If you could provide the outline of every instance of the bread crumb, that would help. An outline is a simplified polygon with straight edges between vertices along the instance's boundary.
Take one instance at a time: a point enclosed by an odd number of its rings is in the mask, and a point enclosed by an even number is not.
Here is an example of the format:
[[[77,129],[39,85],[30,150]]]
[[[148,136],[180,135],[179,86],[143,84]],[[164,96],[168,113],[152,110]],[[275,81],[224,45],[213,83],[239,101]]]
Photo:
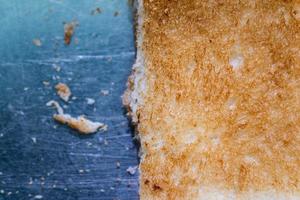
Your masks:
[[[58,72],[60,72],[61,71],[61,67],[59,65],[55,64],[53,64],[53,68]]]
[[[37,139],[34,137],[31,138],[34,144],[35,143],[37,142]]]
[[[75,28],[78,24],[75,22],[69,22],[71,23],[66,23],[64,26],[64,41],[66,45],[69,45],[71,42],[72,37],[74,33]]]
[[[120,162],[116,162],[116,168],[119,169],[120,167]]]
[[[53,75],[52,78],[54,80],[59,80],[60,78],[60,76],[58,75]]]
[[[33,39],[32,41],[34,45],[39,47],[42,46],[42,43],[40,39]]]
[[[53,101],[49,101],[46,105],[48,106],[52,106],[56,107],[58,114],[54,114],[53,117],[56,121],[60,122],[60,123],[68,125],[69,127],[74,129],[78,131],[83,134],[87,134],[94,133],[101,129],[102,130],[106,131],[107,129],[107,125],[104,124],[99,122],[93,122],[87,119],[82,115],[76,118],[75,118],[68,114],[64,114],[64,112],[58,102],[51,100]]]
[[[55,87],[57,91],[57,93],[60,97],[62,99],[66,102],[68,102],[69,99],[71,95],[71,91],[69,87],[66,84],[62,83],[58,83]]]
[[[101,90],[101,94],[104,96],[107,96],[109,94],[109,90]]]
[[[91,15],[101,14],[102,12],[101,8],[97,7],[97,8],[91,11]]]
[[[44,81],[42,82],[44,86],[49,86],[50,84],[50,82],[48,81]]]
[[[95,104],[95,100],[91,98],[86,98],[86,100],[88,105],[92,105]]]
[[[104,141],[104,145],[108,145],[108,142],[105,138]]]
[[[126,171],[131,175],[134,175],[135,174],[138,167],[139,166],[129,166]]]
[[[61,123],[66,124],[70,127],[77,130],[81,133],[86,134],[94,133],[98,131],[99,129],[106,130],[106,125],[102,124],[104,123],[97,122],[93,122],[87,119],[83,116],[80,116],[76,118],[74,118],[68,114],[56,114],[53,116],[55,120]]]
[[[44,197],[41,195],[36,195],[35,194],[34,199],[42,199]]]

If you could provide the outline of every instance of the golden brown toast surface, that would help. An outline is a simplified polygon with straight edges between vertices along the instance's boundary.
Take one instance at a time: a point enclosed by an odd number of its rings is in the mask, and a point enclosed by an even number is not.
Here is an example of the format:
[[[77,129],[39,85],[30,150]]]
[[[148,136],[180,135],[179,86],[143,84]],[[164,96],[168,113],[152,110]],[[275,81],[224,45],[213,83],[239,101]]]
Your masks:
[[[300,1],[259,0],[255,1],[231,0],[144,0],[143,47],[146,61],[147,92],[143,99],[144,103],[138,110],[139,121],[138,130],[141,138],[142,148],[145,153],[141,163],[141,199],[192,199],[199,198],[199,189],[207,187],[211,187],[234,192],[239,195],[251,191],[267,191],[271,189],[284,192],[300,192],[300,53]]]

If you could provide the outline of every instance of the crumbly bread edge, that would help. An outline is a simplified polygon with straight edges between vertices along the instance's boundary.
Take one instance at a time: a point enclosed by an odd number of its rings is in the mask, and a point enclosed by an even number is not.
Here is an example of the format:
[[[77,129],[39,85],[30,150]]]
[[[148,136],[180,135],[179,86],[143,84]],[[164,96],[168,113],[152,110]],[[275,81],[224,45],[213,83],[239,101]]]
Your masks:
[[[144,15],[143,0],[135,0],[135,8],[137,9],[136,16],[136,45],[137,51],[136,60],[133,66],[131,75],[129,76],[127,84],[127,88],[122,98],[124,106],[125,106],[128,112],[128,115],[132,123],[135,127],[137,131],[137,129],[139,122],[139,109],[143,104],[143,96],[147,93],[146,76],[146,68],[145,57],[144,52],[142,47],[143,41],[143,29]],[[273,199],[284,200],[300,200],[300,193],[292,194],[287,194],[283,192],[277,192],[272,190],[266,191],[249,191],[237,197],[234,191],[224,190],[220,190],[217,188],[203,188],[198,190],[201,195],[201,199],[213,200],[240,199],[254,199],[269,200]],[[161,199],[158,197],[149,196],[149,193],[141,194],[142,191],[140,190],[141,199]],[[141,135],[136,131],[134,136],[140,141]],[[141,163],[144,156],[143,149],[140,149]]]

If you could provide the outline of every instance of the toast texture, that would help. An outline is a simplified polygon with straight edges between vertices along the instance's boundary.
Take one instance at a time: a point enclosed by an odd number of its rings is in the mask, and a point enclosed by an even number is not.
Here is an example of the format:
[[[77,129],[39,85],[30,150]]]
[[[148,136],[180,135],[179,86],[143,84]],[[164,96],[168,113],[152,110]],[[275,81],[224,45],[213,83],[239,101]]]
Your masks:
[[[234,199],[257,200],[293,200],[300,199],[300,47],[300,1],[296,0],[143,0],[138,1],[137,50],[137,59],[128,82],[128,88],[124,95],[123,100],[136,127],[141,144],[140,183],[140,197],[144,200],[168,199],[193,200],[230,200]]]

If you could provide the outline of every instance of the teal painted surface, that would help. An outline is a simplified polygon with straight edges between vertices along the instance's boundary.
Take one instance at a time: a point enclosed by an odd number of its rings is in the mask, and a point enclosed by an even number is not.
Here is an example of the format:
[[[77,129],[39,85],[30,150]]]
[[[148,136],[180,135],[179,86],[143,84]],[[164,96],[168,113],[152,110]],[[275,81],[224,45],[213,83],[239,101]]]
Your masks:
[[[0,199],[34,199],[38,197],[45,199],[138,199],[138,174],[130,175],[126,172],[127,167],[138,165],[137,149],[132,140],[131,131],[122,106],[120,97],[125,89],[125,84],[135,57],[134,39],[131,8],[125,0],[25,0],[0,0]],[[74,131],[53,121],[52,115],[56,111],[44,105],[51,99],[59,101],[61,105],[67,106],[64,111],[75,116],[85,114],[90,119],[108,124],[109,128],[107,132],[101,132],[88,136],[80,136]],[[59,82],[63,82],[69,85],[73,94],[77,99],[67,103],[62,102],[57,96],[53,87]],[[69,22],[75,20],[79,23],[70,46],[66,46],[63,41],[64,22]],[[32,42],[35,38],[40,39],[42,43],[41,47],[34,46]],[[91,11],[99,7],[103,10],[101,14],[91,15]],[[92,98],[97,101],[94,105],[87,105],[86,98]],[[110,90],[106,97],[100,94],[100,90]],[[53,67],[54,64],[61,66],[61,71],[57,72]],[[44,86],[42,81],[50,81],[50,86]],[[116,162],[120,162],[121,168],[116,168]],[[113,16],[116,11],[120,12],[118,16]]]

